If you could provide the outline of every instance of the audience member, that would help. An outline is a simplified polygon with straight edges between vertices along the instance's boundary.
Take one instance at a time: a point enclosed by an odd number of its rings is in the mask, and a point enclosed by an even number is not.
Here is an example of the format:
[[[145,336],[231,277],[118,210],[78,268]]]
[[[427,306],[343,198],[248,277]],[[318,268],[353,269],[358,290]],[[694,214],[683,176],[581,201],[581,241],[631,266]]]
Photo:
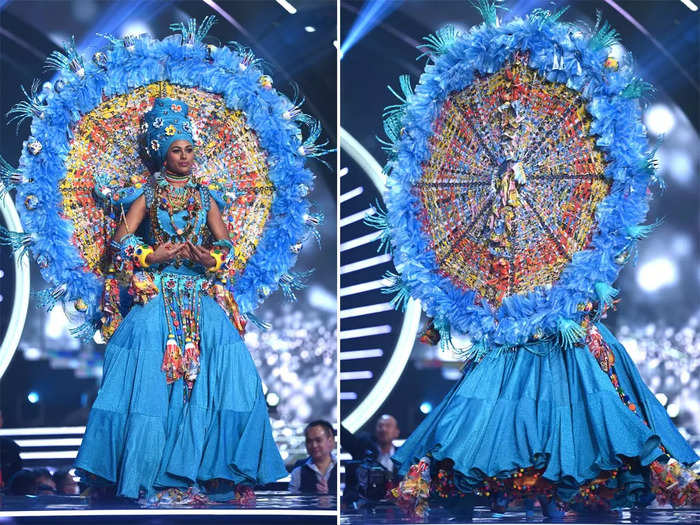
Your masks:
[[[376,422],[373,437],[366,432],[362,432],[357,434],[353,434],[341,427],[341,446],[356,460],[363,460],[369,458],[373,459],[385,469],[395,473],[395,466],[390,457],[397,451],[392,442],[400,436],[400,430],[397,421],[393,416],[385,414],[380,416]]]
[[[317,420],[308,424],[305,430],[305,442],[307,451],[310,457],[292,470],[289,491],[295,493],[337,494],[337,470],[335,453],[336,445],[332,426],[327,421]]]
[[[44,468],[40,468],[34,470],[36,477],[36,493],[39,495],[56,495],[56,485],[49,470]]]
[[[394,465],[391,459],[396,450],[393,441],[399,437],[400,431],[396,420],[392,415],[384,414],[377,421],[375,429],[375,434],[378,452],[377,460],[386,470],[393,471]]]
[[[78,485],[70,473],[69,469],[62,469],[55,471],[52,477],[56,487],[56,492],[61,495],[79,495],[80,491]]]
[[[37,474],[29,469],[21,469],[14,474],[7,483],[7,493],[13,495],[37,495]]]

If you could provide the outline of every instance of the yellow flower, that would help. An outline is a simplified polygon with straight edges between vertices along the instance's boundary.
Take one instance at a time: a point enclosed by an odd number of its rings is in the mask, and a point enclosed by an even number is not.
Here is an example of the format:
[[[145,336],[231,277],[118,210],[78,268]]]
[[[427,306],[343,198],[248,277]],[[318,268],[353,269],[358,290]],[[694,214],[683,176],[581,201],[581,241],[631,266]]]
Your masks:
[[[172,125],[170,125],[164,129],[167,136],[171,136],[175,134],[177,132],[176,128]]]

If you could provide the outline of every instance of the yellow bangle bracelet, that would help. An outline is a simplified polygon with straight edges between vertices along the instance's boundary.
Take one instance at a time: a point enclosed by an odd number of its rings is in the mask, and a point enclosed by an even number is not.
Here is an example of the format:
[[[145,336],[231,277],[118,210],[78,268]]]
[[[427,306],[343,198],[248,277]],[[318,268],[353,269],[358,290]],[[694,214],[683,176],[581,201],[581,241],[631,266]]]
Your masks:
[[[216,272],[222,267],[224,259],[224,253],[219,249],[213,249],[208,253],[216,260],[216,264],[208,269],[209,272]]]
[[[134,256],[136,259],[140,267],[145,268],[151,266],[145,261],[148,255],[154,252],[153,248],[147,245],[143,245],[136,248],[134,252]]]

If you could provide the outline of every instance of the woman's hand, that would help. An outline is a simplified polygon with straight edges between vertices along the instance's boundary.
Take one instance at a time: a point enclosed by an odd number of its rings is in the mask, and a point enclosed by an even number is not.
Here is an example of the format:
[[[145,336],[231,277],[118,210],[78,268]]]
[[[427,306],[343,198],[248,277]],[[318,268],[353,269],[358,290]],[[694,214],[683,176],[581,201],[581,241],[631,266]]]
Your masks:
[[[178,256],[187,248],[186,244],[175,243],[168,241],[168,242],[158,245],[153,252],[146,257],[146,263],[150,264],[163,263],[169,262]]]
[[[186,246],[189,253],[187,256],[191,261],[196,262],[200,264],[205,268],[211,268],[216,264],[216,260],[210,255],[209,250],[200,246],[194,244],[190,241],[186,241],[188,242],[183,246]]]

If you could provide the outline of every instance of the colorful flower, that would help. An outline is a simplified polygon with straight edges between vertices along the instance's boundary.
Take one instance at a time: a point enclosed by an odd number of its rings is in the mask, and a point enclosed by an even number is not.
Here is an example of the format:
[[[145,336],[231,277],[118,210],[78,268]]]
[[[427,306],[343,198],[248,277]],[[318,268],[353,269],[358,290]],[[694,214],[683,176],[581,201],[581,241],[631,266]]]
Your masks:
[[[165,128],[165,134],[168,136],[173,136],[177,131],[177,130],[172,124]]]
[[[148,130],[149,126],[147,122],[144,121],[141,125],[140,130],[141,133],[145,134]]]
[[[160,117],[158,117],[154,119],[153,123],[153,127],[155,128],[159,128],[163,126],[163,119]]]
[[[178,104],[173,104],[172,106],[171,104],[171,109],[176,112],[182,112],[182,106]]]
[[[187,133],[191,132],[191,127],[189,123],[190,122],[184,122],[182,125],[184,131],[189,132]]]
[[[156,151],[159,150],[160,145],[158,141],[156,140],[152,140],[150,145],[152,150]]]

